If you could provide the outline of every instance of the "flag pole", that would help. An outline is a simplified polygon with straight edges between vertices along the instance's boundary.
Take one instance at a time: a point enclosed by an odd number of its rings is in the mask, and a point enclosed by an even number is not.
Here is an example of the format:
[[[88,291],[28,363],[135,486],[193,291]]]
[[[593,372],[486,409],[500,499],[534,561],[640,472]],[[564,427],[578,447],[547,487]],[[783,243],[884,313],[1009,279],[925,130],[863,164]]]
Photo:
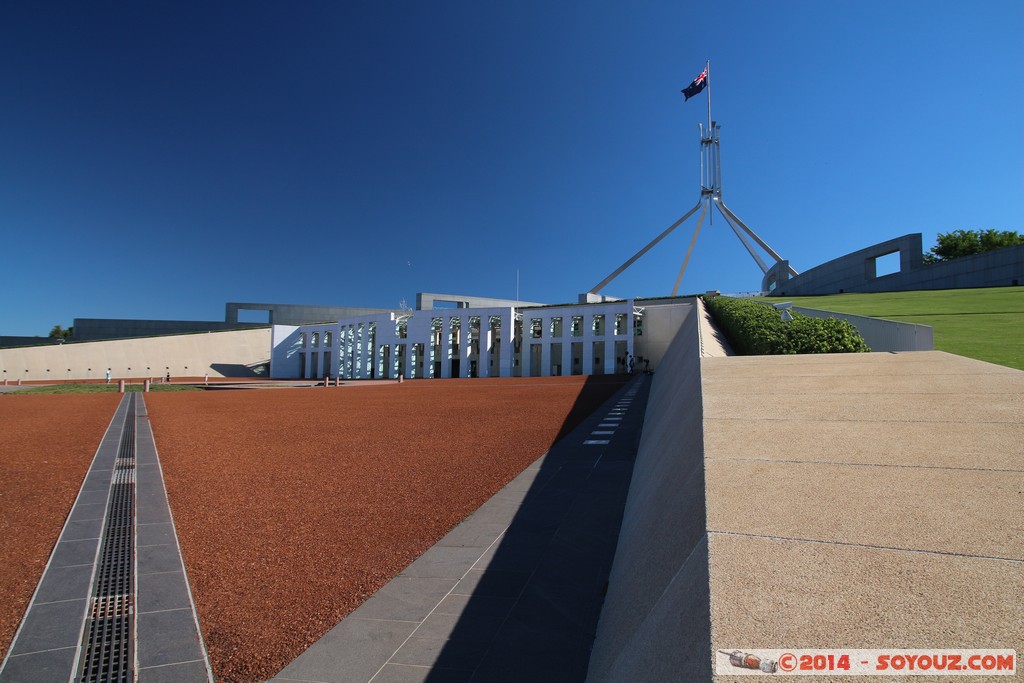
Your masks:
[[[710,66],[710,59],[708,58],[706,65],[706,81],[708,116],[708,130],[709,172],[714,168],[715,164],[711,158],[714,153],[711,142],[714,138],[714,132],[712,128],[711,105]],[[709,225],[713,225],[713,204],[714,198],[713,191],[716,186],[716,181],[712,178],[708,186],[712,189],[712,193],[708,195]]]
[[[708,59],[706,63],[707,95],[708,117],[708,130],[711,131],[711,99],[710,92],[711,94],[710,77],[710,59]]]

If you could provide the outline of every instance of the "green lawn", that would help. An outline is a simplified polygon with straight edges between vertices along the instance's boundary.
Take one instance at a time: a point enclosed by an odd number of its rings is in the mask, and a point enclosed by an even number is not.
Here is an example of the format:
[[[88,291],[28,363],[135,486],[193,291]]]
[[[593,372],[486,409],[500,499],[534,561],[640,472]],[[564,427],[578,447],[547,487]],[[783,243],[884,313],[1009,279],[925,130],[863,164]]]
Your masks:
[[[870,316],[932,326],[936,349],[1014,368],[1024,370],[1024,287],[897,292],[871,294],[842,294],[813,297],[791,297],[795,306]]]

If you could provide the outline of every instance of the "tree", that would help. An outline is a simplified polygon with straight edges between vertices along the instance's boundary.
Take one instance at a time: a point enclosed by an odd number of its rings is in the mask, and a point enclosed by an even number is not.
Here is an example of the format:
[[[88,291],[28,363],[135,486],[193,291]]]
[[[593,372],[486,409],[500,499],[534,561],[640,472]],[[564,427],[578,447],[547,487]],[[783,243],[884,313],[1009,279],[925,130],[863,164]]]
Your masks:
[[[1024,243],[1024,236],[1015,231],[999,231],[992,229],[982,231],[970,230],[958,230],[948,233],[938,233],[937,238],[937,243],[924,257],[925,264],[956,259],[962,257]]]
[[[66,329],[62,328],[62,326],[58,324],[52,328],[49,334],[49,338],[58,339],[70,339],[73,334],[73,326]]]

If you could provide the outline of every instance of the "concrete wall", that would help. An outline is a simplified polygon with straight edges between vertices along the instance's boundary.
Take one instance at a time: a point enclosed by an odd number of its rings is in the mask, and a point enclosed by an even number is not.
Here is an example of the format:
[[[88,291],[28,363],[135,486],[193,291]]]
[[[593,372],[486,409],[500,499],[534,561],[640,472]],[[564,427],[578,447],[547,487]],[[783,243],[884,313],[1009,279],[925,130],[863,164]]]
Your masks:
[[[849,254],[806,271],[786,281],[780,281],[771,295],[776,296],[821,295],[840,293],[951,289],[1000,286],[1015,286],[1024,282],[1024,244],[925,266],[922,262],[921,235],[917,233],[890,240]],[[900,253],[900,272],[876,277],[875,259],[896,251]]]
[[[299,326],[281,325],[274,325],[271,329],[271,343],[270,376],[274,378],[299,378],[300,376],[302,346]]]
[[[73,324],[73,340],[78,341],[92,341],[168,335],[178,335],[202,332],[219,332],[246,329],[267,328],[265,323],[237,323],[197,321],[147,320],[75,318]]]
[[[169,371],[173,378],[186,376],[200,377],[207,373],[212,377],[222,376],[231,377],[254,376],[253,368],[269,360],[270,329],[262,329],[118,340],[74,343],[36,347],[0,349],[0,375],[12,384],[19,379],[27,381],[102,380],[108,367],[113,378],[143,379],[149,377],[162,377]]]
[[[226,323],[237,323],[240,310],[268,311],[268,321],[264,324],[298,325],[332,321],[355,316],[387,313],[389,309],[358,307],[309,306],[305,305],[262,303],[230,302],[226,304],[225,319]]]
[[[685,320],[690,316],[695,301],[692,297],[685,303],[674,303],[663,305],[644,305],[644,302],[636,302],[638,306],[643,305],[644,309],[643,324],[643,334],[634,338],[635,356],[650,360],[650,369],[655,370],[662,364],[664,358]]]
[[[644,426],[616,552],[590,662],[587,682],[708,680],[711,675],[710,597],[706,527],[700,363],[697,314],[691,305],[654,378]]]
[[[60,341],[52,338],[41,336],[0,336],[0,348],[8,347],[29,346],[38,346],[61,343]]]

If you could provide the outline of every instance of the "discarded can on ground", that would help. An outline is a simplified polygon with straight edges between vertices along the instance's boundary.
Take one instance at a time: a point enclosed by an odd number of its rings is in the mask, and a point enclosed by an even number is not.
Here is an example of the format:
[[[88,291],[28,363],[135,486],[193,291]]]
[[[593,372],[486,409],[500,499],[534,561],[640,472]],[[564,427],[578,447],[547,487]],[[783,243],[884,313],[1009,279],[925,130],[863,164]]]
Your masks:
[[[775,660],[763,659],[752,654],[745,653],[738,651],[732,651],[734,652],[722,654],[728,654],[730,662],[735,667],[759,670],[766,673],[777,673],[777,663]]]

